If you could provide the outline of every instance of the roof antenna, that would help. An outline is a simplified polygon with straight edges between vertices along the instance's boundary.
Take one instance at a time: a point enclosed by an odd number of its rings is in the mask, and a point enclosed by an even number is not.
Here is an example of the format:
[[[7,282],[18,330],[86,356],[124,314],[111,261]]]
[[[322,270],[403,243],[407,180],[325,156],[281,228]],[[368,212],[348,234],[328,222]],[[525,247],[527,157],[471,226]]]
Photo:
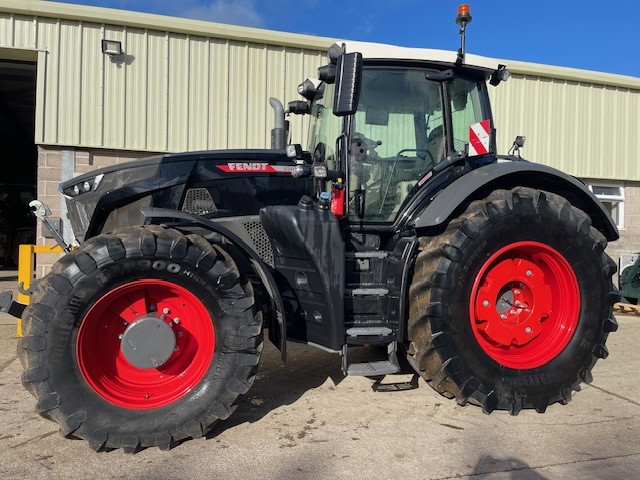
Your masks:
[[[457,53],[456,64],[461,64],[464,62],[465,50],[465,44],[466,28],[467,24],[471,22],[472,18],[470,14],[470,8],[468,4],[461,4],[458,8],[457,13],[456,22],[460,27],[461,42],[461,46]]]

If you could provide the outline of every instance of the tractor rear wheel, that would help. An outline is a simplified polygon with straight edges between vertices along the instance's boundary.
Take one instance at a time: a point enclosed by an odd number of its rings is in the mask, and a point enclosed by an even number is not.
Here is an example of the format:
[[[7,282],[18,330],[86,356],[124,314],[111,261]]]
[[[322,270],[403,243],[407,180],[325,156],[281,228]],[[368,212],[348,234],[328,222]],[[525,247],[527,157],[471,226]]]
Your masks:
[[[470,204],[464,213],[452,221],[441,235],[421,238],[410,293],[410,305],[408,359],[419,374],[437,391],[463,405],[470,403],[481,406],[487,414],[496,409],[507,410],[514,415],[524,408],[534,408],[541,413],[554,402],[567,403],[583,381],[589,383],[592,378],[591,371],[597,359],[608,355],[605,345],[608,334],[617,328],[607,296],[613,290],[612,277],[616,270],[615,264],[604,252],[606,245],[604,237],[592,227],[589,217],[558,195],[519,186],[511,191],[500,190]]]
[[[61,435],[85,439],[95,451],[121,448],[131,453],[153,445],[167,450],[183,439],[203,436],[217,421],[231,415],[237,397],[249,389],[255,376],[262,348],[262,321],[254,300],[252,285],[239,272],[233,260],[221,246],[211,244],[201,237],[155,226],[130,228],[95,237],[59,260],[48,275],[38,282],[30,303],[23,315],[23,336],[18,343],[18,353],[24,367],[22,383],[37,399],[36,411],[60,424]]]

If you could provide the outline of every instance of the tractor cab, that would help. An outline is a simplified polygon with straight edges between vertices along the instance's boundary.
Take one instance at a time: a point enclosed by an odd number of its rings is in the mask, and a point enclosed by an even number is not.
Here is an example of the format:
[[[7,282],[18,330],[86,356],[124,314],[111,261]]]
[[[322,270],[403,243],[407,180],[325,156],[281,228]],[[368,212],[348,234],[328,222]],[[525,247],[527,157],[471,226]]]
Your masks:
[[[315,191],[296,206],[269,206],[260,211],[261,222],[273,245],[275,268],[286,308],[287,336],[333,351],[342,351],[344,373],[366,375],[394,373],[399,370],[395,355],[397,343],[403,339],[411,266],[417,247],[417,237],[413,225],[418,213],[438,192],[471,169],[497,161],[486,80],[506,77],[506,69],[493,60],[451,52],[352,42],[333,45],[329,51],[330,63],[318,69],[319,80],[307,79],[297,90],[307,100],[306,105],[292,101],[289,112],[311,113],[308,152],[300,153],[301,148],[289,148],[296,165],[293,175],[315,177]],[[349,345],[375,344],[388,347],[389,360],[351,365],[346,359]]]
[[[505,68],[490,60],[474,57],[476,65],[456,65],[454,52],[393,47],[373,44],[351,43],[343,46],[364,55],[361,71],[346,76],[359,78],[353,96],[358,98],[353,113],[346,117],[336,115],[333,108],[336,88],[344,90],[345,86],[326,75],[311,101],[312,122],[309,138],[309,151],[313,153],[313,159],[343,173],[343,178],[335,188],[346,190],[344,213],[351,223],[392,225],[421,187],[439,171],[450,165],[468,163],[472,166],[495,160],[494,140],[491,129],[491,113],[486,83],[488,77]],[[470,143],[470,127],[486,129],[484,147],[477,151]],[[334,204],[335,212],[340,216],[342,205]],[[494,154],[492,159],[478,155]]]

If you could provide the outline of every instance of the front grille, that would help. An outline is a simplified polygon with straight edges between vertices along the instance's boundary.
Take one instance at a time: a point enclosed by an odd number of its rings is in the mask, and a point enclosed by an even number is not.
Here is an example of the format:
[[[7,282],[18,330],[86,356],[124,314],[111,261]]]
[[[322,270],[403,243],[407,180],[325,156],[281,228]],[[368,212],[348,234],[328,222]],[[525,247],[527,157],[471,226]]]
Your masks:
[[[79,224],[79,226],[82,232],[86,232],[87,228],[88,228],[90,219],[85,208],[85,204],[77,202],[75,205],[76,214],[76,218]]]
[[[243,222],[244,227],[251,238],[258,254],[263,261],[272,267],[274,267],[274,260],[272,247],[268,236],[262,225],[259,221],[253,221],[251,222]]]

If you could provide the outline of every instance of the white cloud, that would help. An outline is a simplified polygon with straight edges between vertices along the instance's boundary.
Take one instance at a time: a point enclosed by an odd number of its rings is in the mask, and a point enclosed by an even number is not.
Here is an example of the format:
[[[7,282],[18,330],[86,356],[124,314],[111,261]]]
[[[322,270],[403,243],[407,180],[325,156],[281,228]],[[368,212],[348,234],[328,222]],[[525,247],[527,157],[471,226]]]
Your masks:
[[[261,27],[266,23],[257,10],[256,0],[209,0],[203,4],[190,6],[181,12],[181,16],[202,20],[224,23],[256,27]]]

